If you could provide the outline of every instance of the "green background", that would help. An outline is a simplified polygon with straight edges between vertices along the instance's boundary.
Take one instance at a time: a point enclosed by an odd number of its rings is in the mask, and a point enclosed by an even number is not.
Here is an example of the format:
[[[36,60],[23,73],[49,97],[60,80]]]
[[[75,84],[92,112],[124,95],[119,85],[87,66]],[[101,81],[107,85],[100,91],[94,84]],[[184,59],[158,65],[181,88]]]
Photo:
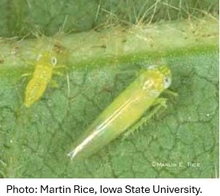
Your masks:
[[[9,1],[1,1],[0,10],[2,14],[0,20],[0,88],[0,177],[175,177],[210,177],[214,178],[219,176],[218,147],[219,140],[218,125],[218,21],[216,13],[219,1],[137,1],[92,1],[50,1],[13,0]],[[173,77],[172,90],[178,93],[178,97],[168,96],[168,108],[160,112],[143,127],[125,140],[120,137],[93,156],[80,162],[71,162],[66,155],[78,138],[105,108],[135,79],[142,68],[152,64],[165,62],[170,66]],[[62,76],[52,77],[59,84],[57,88],[48,87],[42,98],[29,109],[24,107],[24,92],[30,77],[21,77],[25,73],[32,73],[34,69],[34,63],[38,54],[46,49],[51,50],[56,43],[63,51],[57,54],[58,63],[67,66],[62,71]]]

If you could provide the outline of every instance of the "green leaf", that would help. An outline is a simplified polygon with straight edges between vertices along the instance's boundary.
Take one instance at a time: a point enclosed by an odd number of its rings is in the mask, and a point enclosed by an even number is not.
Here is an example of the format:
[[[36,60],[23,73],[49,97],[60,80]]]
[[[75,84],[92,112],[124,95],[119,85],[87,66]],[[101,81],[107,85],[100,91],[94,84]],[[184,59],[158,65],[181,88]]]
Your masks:
[[[173,75],[173,83],[172,88],[179,94],[178,98],[169,100],[168,109],[151,121],[138,132],[124,141],[117,139],[100,152],[81,163],[70,162],[66,155],[72,144],[81,135],[97,116],[135,77],[135,70],[129,74],[119,69],[115,73],[115,68],[105,67],[88,71],[72,71],[68,73],[69,81],[69,88],[65,77],[59,78],[60,89],[48,89],[43,98],[29,109],[25,109],[21,104],[22,91],[24,91],[24,86],[11,86],[9,78],[1,78],[0,100],[0,143],[1,171],[5,177],[216,177],[218,165],[218,71],[218,52],[211,52],[171,57],[165,59],[171,67]],[[136,69],[137,65],[127,63],[122,66],[127,67]],[[198,163],[200,166],[193,167],[188,164]],[[176,166],[180,163],[182,167]]]

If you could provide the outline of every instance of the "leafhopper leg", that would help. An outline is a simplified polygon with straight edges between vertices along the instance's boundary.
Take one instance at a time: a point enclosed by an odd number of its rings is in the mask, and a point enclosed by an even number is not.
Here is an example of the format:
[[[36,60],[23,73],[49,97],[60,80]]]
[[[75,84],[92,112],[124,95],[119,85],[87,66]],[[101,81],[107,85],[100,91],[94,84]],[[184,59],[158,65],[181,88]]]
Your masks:
[[[61,76],[65,75],[58,70],[62,69],[66,69],[68,68],[64,65],[58,65],[57,67],[57,65],[54,67],[53,74],[60,76]]]
[[[63,76],[63,74],[61,72],[57,71],[53,71],[53,73],[54,75]]]
[[[64,65],[56,65],[55,69],[65,69],[68,68]]]
[[[59,86],[57,82],[58,81],[56,81],[52,79],[51,80],[49,83],[49,86],[53,88],[58,88]]]
[[[161,108],[165,108],[167,107],[166,103],[167,99],[165,98],[157,98],[153,104],[151,105],[154,106],[150,113],[149,113],[143,117],[136,123],[130,128],[127,130],[123,136],[123,139],[125,139],[131,134],[133,134],[133,132],[139,129],[142,125],[147,123],[148,120],[154,116],[154,114],[156,114]]]
[[[34,73],[25,73],[21,75],[22,79],[24,77],[28,77],[32,75]]]
[[[179,94],[171,90],[167,89],[163,92],[166,94],[171,95],[177,97],[178,95]]]

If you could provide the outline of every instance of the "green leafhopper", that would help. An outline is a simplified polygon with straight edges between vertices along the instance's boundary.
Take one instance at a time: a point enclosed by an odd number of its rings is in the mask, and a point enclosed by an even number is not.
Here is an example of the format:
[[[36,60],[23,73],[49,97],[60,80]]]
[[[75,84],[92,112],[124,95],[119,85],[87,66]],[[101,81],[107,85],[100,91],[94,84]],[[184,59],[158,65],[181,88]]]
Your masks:
[[[57,59],[47,52],[43,52],[45,53],[40,54],[36,62],[36,67],[32,78],[29,82],[26,88],[25,93],[25,100],[24,102],[26,107],[28,108],[42,97],[46,89],[48,84],[50,81],[52,77],[54,66],[56,65],[57,61]]]
[[[84,158],[88,157],[104,147],[107,144],[127,130],[127,132],[131,132],[135,130],[142,124],[146,122],[146,118],[140,119],[147,110],[153,106],[156,108],[152,109],[153,113],[157,112],[159,107],[166,105],[166,99],[162,98],[158,98],[160,94],[171,85],[171,71],[166,65],[162,65],[158,66],[154,65],[142,71],[138,78],[131,83],[119,96],[115,98],[113,102],[105,109],[89,127],[88,129],[79,141],[74,149],[67,154],[71,159],[80,158]]]

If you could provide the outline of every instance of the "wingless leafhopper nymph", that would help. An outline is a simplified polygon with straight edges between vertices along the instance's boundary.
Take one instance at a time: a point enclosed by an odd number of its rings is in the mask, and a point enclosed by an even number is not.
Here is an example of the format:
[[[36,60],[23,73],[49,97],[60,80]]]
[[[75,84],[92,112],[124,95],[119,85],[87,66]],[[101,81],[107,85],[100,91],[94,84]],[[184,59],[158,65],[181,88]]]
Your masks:
[[[71,159],[86,158],[95,153],[102,148],[111,141],[117,137],[124,132],[126,136],[135,131],[138,127],[144,123],[154,114],[162,107],[166,107],[166,98],[159,98],[160,94],[171,85],[171,72],[169,68],[165,65],[159,66],[151,66],[143,71],[141,73],[139,77],[134,81],[117,97],[114,100],[98,117],[91,125],[82,137],[75,146],[76,146],[73,150],[68,153],[68,155]],[[141,118],[143,115],[149,108],[152,108],[148,115]]]
[[[27,108],[29,107],[37,101],[42,97],[46,89],[49,82],[51,81],[54,70],[53,72],[53,68],[54,69],[57,62],[57,60],[55,56],[54,56],[49,52],[42,52],[42,53],[38,55],[38,57],[36,61],[35,69],[33,75],[31,79],[28,83],[25,92],[25,99],[24,103]]]

